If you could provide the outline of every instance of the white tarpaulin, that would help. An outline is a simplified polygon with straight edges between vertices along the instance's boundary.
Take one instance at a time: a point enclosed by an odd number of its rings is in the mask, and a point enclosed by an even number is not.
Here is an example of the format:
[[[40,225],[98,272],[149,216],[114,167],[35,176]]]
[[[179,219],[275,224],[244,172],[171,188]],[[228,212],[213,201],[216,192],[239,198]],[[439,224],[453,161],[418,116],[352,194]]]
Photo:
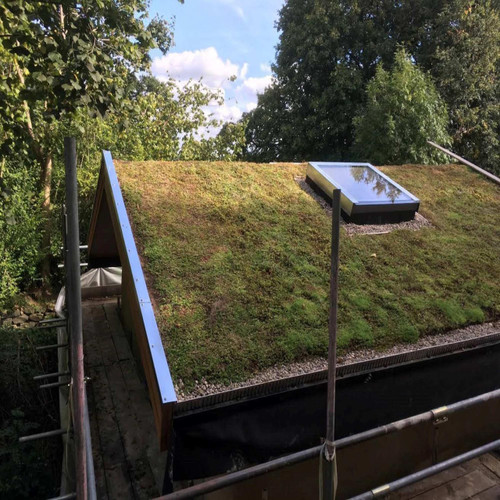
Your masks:
[[[110,267],[108,268],[100,268],[92,269],[81,275],[82,299],[86,296],[95,296],[97,291],[101,290],[104,292],[103,288],[107,290],[109,295],[119,293],[116,289],[121,286],[122,272],[122,267]],[[65,287],[62,287],[55,304],[55,311],[59,317],[64,318],[65,292]],[[100,295],[106,295],[105,292]]]

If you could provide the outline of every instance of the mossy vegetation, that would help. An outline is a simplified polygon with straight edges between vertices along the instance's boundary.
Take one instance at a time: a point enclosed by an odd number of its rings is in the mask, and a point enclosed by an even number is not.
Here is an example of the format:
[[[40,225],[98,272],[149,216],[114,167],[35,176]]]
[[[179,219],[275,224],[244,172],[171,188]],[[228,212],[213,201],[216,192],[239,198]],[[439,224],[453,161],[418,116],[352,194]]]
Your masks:
[[[61,477],[62,451],[62,443],[59,437],[39,440],[28,443],[19,443],[19,437],[59,428],[59,412],[57,389],[47,390],[40,390],[39,385],[45,381],[33,381],[33,376],[57,371],[57,355],[55,350],[36,352],[35,346],[57,343],[56,331],[52,330],[15,329],[0,327],[0,499],[44,499],[58,495]]]
[[[186,162],[117,162],[117,169],[147,277],[171,370],[188,385],[200,378],[216,381],[234,381],[274,364],[297,360],[312,355],[326,355],[328,346],[328,304],[331,218],[293,179],[305,175],[305,165]],[[380,348],[399,342],[414,342],[420,337],[496,317],[500,310],[500,229],[500,194],[497,186],[461,165],[427,166],[404,165],[381,169],[421,199],[421,212],[435,226],[417,231],[399,230],[388,234],[349,236],[341,230],[339,293],[339,348],[343,351],[366,346]]]

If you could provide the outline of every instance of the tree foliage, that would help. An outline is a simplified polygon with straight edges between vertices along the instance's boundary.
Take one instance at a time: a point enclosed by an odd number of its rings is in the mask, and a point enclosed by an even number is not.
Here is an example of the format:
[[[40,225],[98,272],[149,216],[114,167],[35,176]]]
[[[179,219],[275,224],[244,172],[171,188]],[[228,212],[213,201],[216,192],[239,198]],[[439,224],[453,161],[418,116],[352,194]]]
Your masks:
[[[289,0],[282,8],[277,26],[281,33],[273,68],[277,80],[260,98],[257,108],[250,114],[247,136],[249,155],[260,160],[284,159],[289,160],[314,159],[342,159],[348,156],[354,135],[352,120],[363,104],[365,85],[374,75],[377,64],[381,62],[390,67],[397,44],[416,45],[419,35],[419,28],[437,3],[426,0],[419,2],[419,8],[413,8],[413,2],[403,2],[360,0],[335,1],[325,0]]]
[[[88,107],[103,114],[111,105],[118,104],[128,90],[126,84],[134,80],[134,73],[146,70],[150,63],[149,49],[157,47],[166,53],[172,41],[169,25],[160,19],[155,19],[147,25],[147,2],[143,0],[105,0],[76,2],[72,0],[64,0],[57,2],[6,0],[0,8],[0,20],[3,34],[2,41],[3,49],[15,55],[15,64],[10,73],[10,80],[15,82],[19,76],[16,64],[24,75],[24,82],[21,96],[29,103],[43,103],[45,120],[53,120],[82,106]]]
[[[0,99],[5,103],[0,112],[3,133],[0,150],[4,155],[27,147],[40,166],[39,189],[43,192],[42,209],[44,216],[42,247],[46,255],[42,268],[43,277],[47,282],[50,272],[50,263],[48,256],[50,250],[52,194],[52,180],[54,144],[61,121],[83,106],[94,114],[102,114],[108,109],[119,106],[122,99],[136,83],[137,74],[148,69],[150,62],[149,50],[156,47],[164,51],[168,50],[172,39],[169,25],[157,18],[147,24],[147,0],[107,0],[89,1],[62,0],[58,2],[7,0],[0,4],[0,52],[3,82],[0,91]]]
[[[281,10],[277,24],[280,35],[274,66],[275,82],[259,97],[258,106],[248,115],[247,142],[247,157],[261,161],[317,159],[347,159],[353,157],[354,127],[353,119],[365,105],[367,83],[375,76],[377,66],[381,63],[388,69],[392,67],[398,47],[403,47],[422,70],[430,73],[450,112],[450,130],[456,147],[462,154],[493,170],[497,164],[499,91],[498,81],[500,36],[498,3],[493,0],[405,0],[401,2],[361,0],[288,0]]]
[[[446,161],[444,154],[428,146],[427,141],[430,136],[441,145],[448,145],[450,139],[447,132],[448,116],[445,104],[439,95],[430,76],[422,72],[409,58],[404,49],[397,52],[392,70],[388,72],[380,64],[374,77],[367,85],[367,104],[360,116],[355,119],[356,139],[355,137],[357,158],[366,158],[378,164],[435,163]]]
[[[39,245],[40,241],[37,236],[40,219],[40,215],[36,207],[39,199],[34,178],[32,165],[18,165],[16,169],[7,170],[5,163],[0,166],[0,306],[17,292],[19,284],[23,282],[28,283],[35,277],[39,256]]]
[[[222,102],[221,96],[196,81],[180,86],[174,81],[159,81],[150,75],[150,50],[155,47],[166,53],[172,42],[172,26],[163,19],[147,19],[148,0],[62,0],[58,2],[7,0],[0,3],[0,171],[0,288],[0,303],[36,275],[36,264],[42,262],[42,272],[46,277],[50,272],[50,254],[58,254],[60,245],[60,207],[64,193],[63,138],[70,135],[78,139],[78,177],[81,199],[82,241],[84,237],[99,168],[101,149],[110,149],[118,158],[139,160],[173,160],[188,157],[211,159],[226,157],[232,154],[229,137],[239,140],[241,133],[223,134],[219,137],[209,137],[220,123],[205,113],[207,106]],[[17,224],[9,224],[7,214],[16,214]]]
[[[458,153],[476,162],[483,167],[500,174],[500,87],[498,79],[500,71],[500,13],[498,5],[489,0],[477,1],[453,0],[443,9],[438,20],[438,37],[441,42],[433,55],[431,70],[439,90],[449,106],[451,121],[450,125],[454,147]]]
[[[218,92],[209,90],[199,82],[190,81],[181,87],[173,80],[162,82],[153,77],[146,77],[141,80],[137,90],[131,97],[138,109],[131,112],[127,110],[123,113],[118,113],[113,117],[114,125],[118,131],[118,140],[116,146],[122,152],[121,142],[133,142],[137,145],[130,159],[170,160],[180,158],[187,142],[194,139],[200,130],[208,129],[219,125],[218,121],[207,117],[204,111],[204,107],[215,101],[221,103],[222,99]]]
[[[245,133],[246,123],[244,119],[236,123],[228,122],[223,124],[218,134],[214,137],[198,139],[191,137],[190,140],[185,142],[181,154],[181,159],[188,160],[223,161],[233,161],[241,159],[243,155],[245,147]]]
[[[167,52],[172,40],[170,26],[158,18],[147,24],[147,0],[106,0],[77,2],[73,0],[64,0],[57,2],[6,0],[0,7],[0,52],[3,75],[0,97],[5,104],[0,110],[3,130],[11,135],[4,135],[1,145],[3,153],[11,153],[13,145],[16,149],[29,144],[32,152],[41,165],[50,157],[59,123],[78,109],[84,108],[94,115],[102,115],[109,109],[120,109],[126,99],[137,85],[137,74],[150,68],[150,49],[157,47]]]
[[[296,118],[291,110],[287,110],[286,99],[279,84],[275,82],[266,89],[264,93],[258,96],[258,106],[244,117],[247,123],[245,132],[246,152],[247,158],[258,162],[289,160],[305,157],[299,151],[300,145],[291,144],[301,139],[294,132],[294,125]]]
[[[57,372],[57,355],[51,351],[39,352],[35,350],[35,345],[45,345],[57,342],[56,332],[52,329],[11,329],[0,326],[0,393],[2,404],[0,415],[0,498],[5,499],[37,499],[58,496],[60,489],[62,443],[58,439],[39,440],[28,446],[18,442],[21,436],[42,432],[52,428],[59,422],[59,406],[56,394],[39,389],[39,382],[32,378],[41,373]]]

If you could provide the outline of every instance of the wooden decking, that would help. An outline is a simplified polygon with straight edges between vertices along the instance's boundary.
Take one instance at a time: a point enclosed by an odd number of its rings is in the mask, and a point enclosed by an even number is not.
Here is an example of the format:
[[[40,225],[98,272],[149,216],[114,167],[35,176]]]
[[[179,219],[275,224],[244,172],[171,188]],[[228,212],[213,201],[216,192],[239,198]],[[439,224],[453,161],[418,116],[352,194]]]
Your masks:
[[[477,458],[412,485],[390,495],[389,500],[463,500],[467,499],[486,500],[500,500],[500,457],[495,453],[490,453]]]
[[[85,367],[86,376],[90,377],[87,388],[97,487],[98,499],[150,499],[161,493],[161,483],[165,466],[164,457],[159,451],[151,407],[145,385],[138,373],[137,367],[119,319],[115,300],[88,301],[83,303],[83,316]]]

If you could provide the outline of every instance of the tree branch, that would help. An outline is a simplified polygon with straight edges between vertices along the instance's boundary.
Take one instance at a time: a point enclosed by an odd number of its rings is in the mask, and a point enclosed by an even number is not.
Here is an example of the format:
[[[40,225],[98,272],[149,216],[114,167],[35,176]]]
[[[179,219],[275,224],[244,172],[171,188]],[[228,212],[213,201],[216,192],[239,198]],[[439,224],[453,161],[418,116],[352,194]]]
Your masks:
[[[26,100],[23,100],[23,107],[25,112],[26,122],[26,126],[29,135],[33,142],[33,147],[35,154],[40,162],[43,158],[42,152],[37,140],[34,132],[33,127],[31,116],[31,111],[28,104]],[[17,74],[20,81],[21,85],[25,86],[25,79],[21,69],[17,61],[14,62]]]
[[[65,41],[66,37],[65,22],[65,17],[62,4],[59,4],[58,8],[59,14],[60,23],[61,31],[62,36]]]

